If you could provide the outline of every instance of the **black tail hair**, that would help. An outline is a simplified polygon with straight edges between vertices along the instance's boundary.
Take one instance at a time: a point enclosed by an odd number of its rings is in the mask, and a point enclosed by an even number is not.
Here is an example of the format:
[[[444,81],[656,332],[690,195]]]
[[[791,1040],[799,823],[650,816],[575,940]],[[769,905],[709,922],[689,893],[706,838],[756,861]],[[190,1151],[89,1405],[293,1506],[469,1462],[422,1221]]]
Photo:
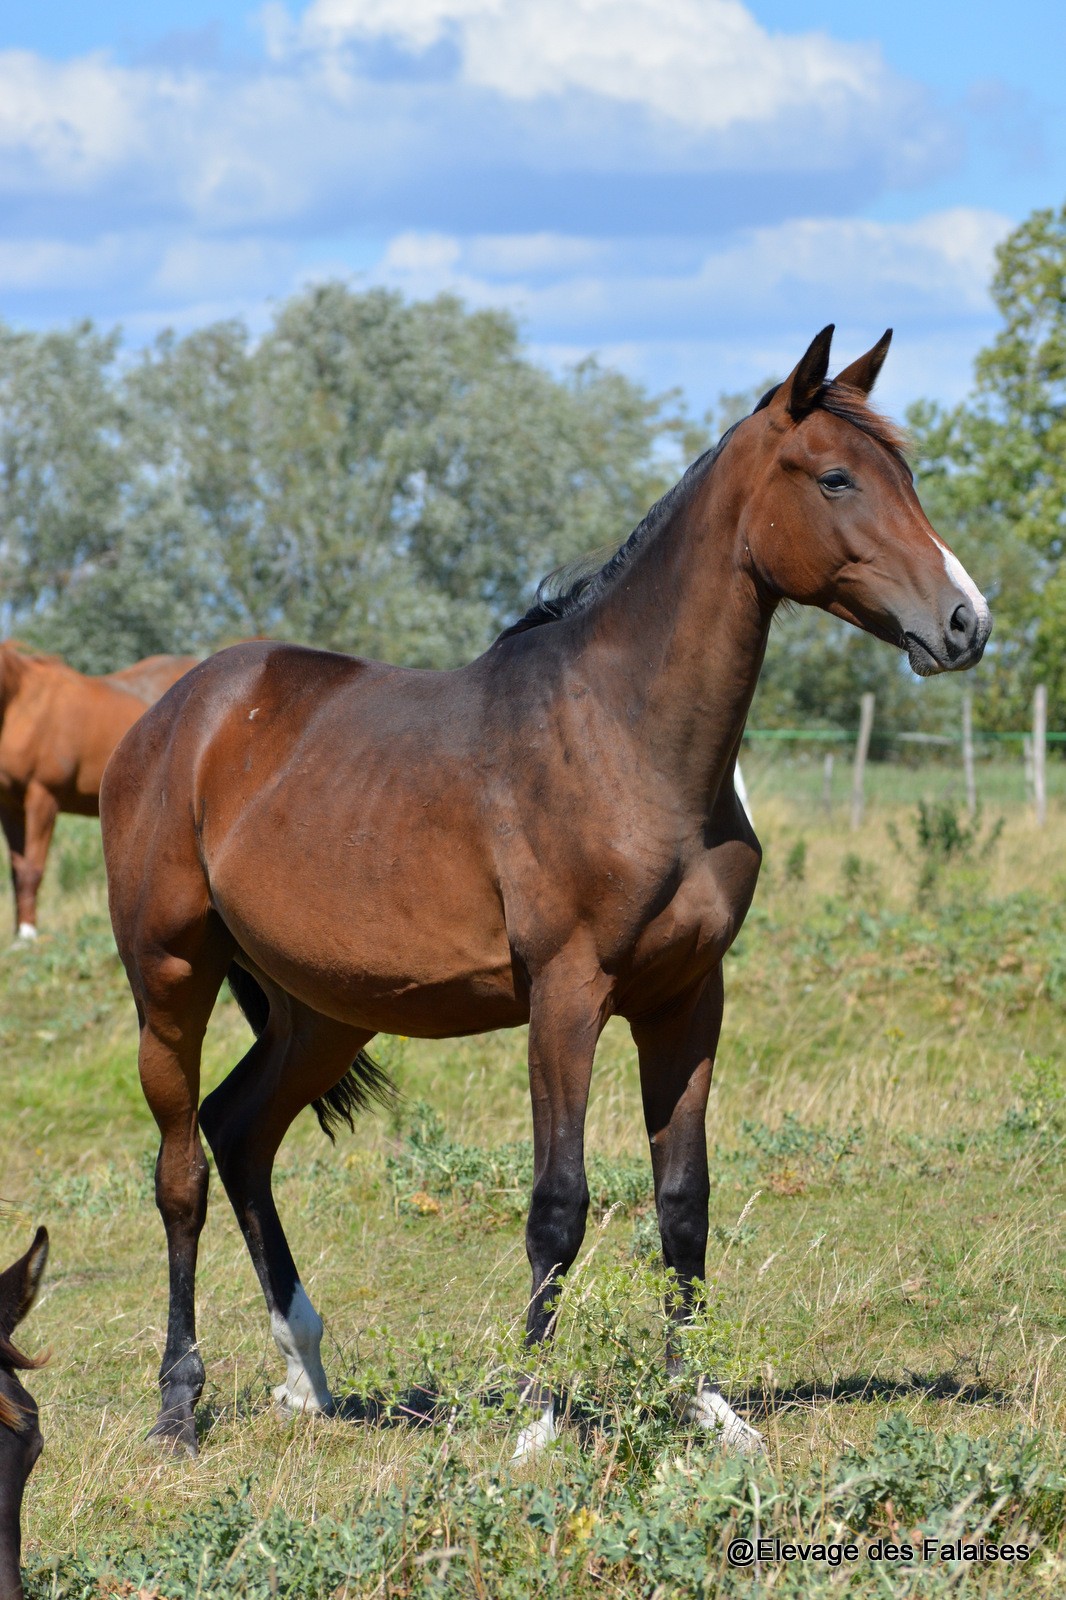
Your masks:
[[[346,1073],[326,1094],[312,1103],[322,1130],[333,1143],[342,1123],[354,1132],[354,1113],[368,1108],[374,1102],[387,1107],[393,1104],[397,1096],[396,1086],[388,1075],[366,1052],[361,1050]],[[257,1037],[264,1031],[269,1017],[270,1007],[268,996],[255,978],[235,961],[228,968],[227,979],[233,996]]]

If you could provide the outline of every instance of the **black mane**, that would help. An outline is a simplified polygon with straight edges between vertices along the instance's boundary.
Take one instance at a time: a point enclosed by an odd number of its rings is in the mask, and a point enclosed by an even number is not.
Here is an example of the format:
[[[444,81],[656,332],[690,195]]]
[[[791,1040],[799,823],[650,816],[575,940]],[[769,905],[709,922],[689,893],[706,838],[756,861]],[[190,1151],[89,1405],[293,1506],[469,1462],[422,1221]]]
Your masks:
[[[534,602],[520,618],[500,633],[497,642],[540,625],[560,620],[586,608],[605,590],[643,547],[653,539],[697,488],[713,465],[732,432],[731,427],[717,445],[706,451],[689,466],[679,480],[654,504],[620,547],[602,565],[598,554],[567,563],[546,576],[538,585]]]

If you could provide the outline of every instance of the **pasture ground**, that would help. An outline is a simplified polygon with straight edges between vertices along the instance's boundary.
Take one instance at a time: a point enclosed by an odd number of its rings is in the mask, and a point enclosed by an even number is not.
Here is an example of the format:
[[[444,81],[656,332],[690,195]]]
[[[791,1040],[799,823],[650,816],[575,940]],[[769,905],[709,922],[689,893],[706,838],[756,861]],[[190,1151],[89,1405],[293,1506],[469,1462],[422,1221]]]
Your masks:
[[[326,1367],[349,1412],[343,1420],[281,1420],[269,1400],[280,1371],[252,1268],[216,1178],[200,1256],[199,1329],[207,1370],[200,1460],[164,1462],[142,1441],[153,1420],[165,1308],[164,1237],[150,1196],[155,1134],[137,1084],[132,1007],[109,933],[95,825],[62,818],[42,908],[42,939],[0,955],[0,1016],[8,1100],[0,1243],[5,1265],[43,1220],[53,1236],[47,1285],[21,1340],[52,1359],[32,1380],[47,1446],[26,1495],[24,1561],[31,1595],[266,1596],[771,1594],[1059,1595],[1066,1592],[1066,1258],[1062,1172],[1066,1117],[1066,811],[1055,761],[1050,824],[1039,833],[1023,807],[1015,768],[981,769],[990,804],[974,841],[931,811],[924,846],[915,835],[916,800],[959,787],[949,771],[873,768],[867,824],[850,834],[843,794],[831,818],[819,810],[820,768],[773,756],[746,763],[766,864],[753,912],[728,965],[726,1020],[712,1100],[711,1284],[692,1359],[714,1362],[737,1406],[753,1413],[769,1440],[766,1464],[733,1463],[681,1424],[660,1369],[661,1332],[649,1177],[633,1054],[623,1025],[611,1024],[598,1056],[589,1121],[594,1201],[585,1249],[564,1301],[550,1372],[570,1393],[574,1418],[561,1443],[533,1464],[510,1465],[517,1421],[511,1387],[528,1284],[521,1229],[528,1190],[528,1115],[521,1033],[442,1044],[377,1041],[405,1097],[396,1113],[369,1116],[333,1149],[307,1113],[282,1149],[276,1191],[304,1279],[327,1324]],[[1024,1540],[1038,1552],[1028,1564],[868,1560],[874,1540],[920,1540],[923,1531],[942,1539]],[[856,1539],[865,1554],[851,1565],[772,1562],[751,1573],[726,1566],[727,1538]],[[247,1048],[247,1026],[226,997],[208,1035],[205,1089]]]

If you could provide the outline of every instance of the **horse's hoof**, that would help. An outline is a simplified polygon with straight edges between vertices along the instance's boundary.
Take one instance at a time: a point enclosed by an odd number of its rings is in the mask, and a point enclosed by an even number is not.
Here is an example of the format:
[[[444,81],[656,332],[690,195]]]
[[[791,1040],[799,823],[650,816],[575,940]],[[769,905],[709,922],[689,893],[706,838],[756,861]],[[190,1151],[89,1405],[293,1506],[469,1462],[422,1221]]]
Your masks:
[[[281,1417],[289,1419],[297,1415],[314,1415],[331,1417],[337,1414],[336,1400],[329,1394],[325,1403],[312,1393],[292,1392],[283,1382],[273,1389],[273,1399],[275,1408]]]
[[[723,1447],[737,1454],[752,1457],[766,1452],[765,1438],[740,1417],[729,1405],[719,1391],[701,1385],[697,1393],[686,1405],[684,1415],[686,1420],[706,1430],[718,1433]]]
[[[554,1405],[549,1405],[533,1422],[523,1427],[519,1434],[513,1454],[512,1459],[517,1460],[536,1454],[557,1438],[558,1434],[555,1422]]]
[[[194,1418],[190,1416],[186,1418],[160,1417],[147,1436],[147,1440],[158,1448],[162,1453],[194,1459],[199,1455],[199,1449]]]
[[[17,937],[19,941],[31,941],[36,940],[38,936],[36,925],[26,922],[19,922]]]

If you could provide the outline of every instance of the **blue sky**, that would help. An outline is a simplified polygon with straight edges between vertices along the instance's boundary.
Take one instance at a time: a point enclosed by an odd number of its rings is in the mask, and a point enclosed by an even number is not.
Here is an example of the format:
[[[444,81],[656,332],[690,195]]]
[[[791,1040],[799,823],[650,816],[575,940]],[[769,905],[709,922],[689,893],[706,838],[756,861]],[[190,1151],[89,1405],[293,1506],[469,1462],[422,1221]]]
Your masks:
[[[922,393],[953,401],[968,389],[973,354],[996,328],[987,286],[995,243],[1032,209],[1066,199],[1066,9],[1059,0],[1017,0],[1008,8],[941,0],[851,5],[832,0],[293,0],[248,6],[231,0],[5,2],[0,26],[0,316],[18,325],[43,326],[89,316],[138,340],[233,314],[265,327],[274,303],[315,278],[340,275],[422,296],[444,289],[514,311],[539,356],[556,366],[593,351],[656,388],[681,384],[694,411],[789,367],[821,324],[836,320],[842,362],[894,324],[898,336],[880,394],[896,411]]]

